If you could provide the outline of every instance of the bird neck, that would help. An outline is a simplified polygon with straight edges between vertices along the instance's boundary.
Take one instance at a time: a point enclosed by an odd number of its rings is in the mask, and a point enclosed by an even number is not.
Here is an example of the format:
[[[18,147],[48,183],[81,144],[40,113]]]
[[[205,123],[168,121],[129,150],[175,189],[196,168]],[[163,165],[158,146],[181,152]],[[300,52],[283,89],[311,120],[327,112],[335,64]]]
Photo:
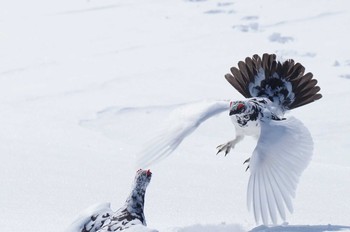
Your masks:
[[[252,98],[249,105],[250,108],[247,110],[251,116],[252,117],[256,119],[263,120],[267,119],[272,120],[282,120],[283,118],[283,113],[280,108],[279,108],[272,102],[267,98]]]
[[[130,194],[125,203],[125,206],[130,213],[133,214],[139,215],[143,217],[145,216],[143,216],[145,193],[145,189],[141,188],[138,186],[134,186]]]

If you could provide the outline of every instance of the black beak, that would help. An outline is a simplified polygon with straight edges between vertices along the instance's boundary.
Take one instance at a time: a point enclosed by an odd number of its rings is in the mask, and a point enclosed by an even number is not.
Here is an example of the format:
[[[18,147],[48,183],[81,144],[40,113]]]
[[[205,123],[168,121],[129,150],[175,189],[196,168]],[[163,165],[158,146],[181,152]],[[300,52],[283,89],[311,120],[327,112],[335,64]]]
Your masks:
[[[229,116],[231,116],[235,114],[237,114],[238,111],[236,110],[230,110],[229,112]]]

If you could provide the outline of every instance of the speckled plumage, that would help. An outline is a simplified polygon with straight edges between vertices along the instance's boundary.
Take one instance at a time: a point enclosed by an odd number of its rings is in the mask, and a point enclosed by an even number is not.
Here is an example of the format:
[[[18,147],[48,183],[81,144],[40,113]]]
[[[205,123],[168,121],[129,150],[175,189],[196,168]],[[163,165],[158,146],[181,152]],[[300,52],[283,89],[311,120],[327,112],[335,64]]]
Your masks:
[[[295,63],[293,59],[287,60],[282,63],[276,60],[276,55],[264,54],[261,58],[257,55],[239,62],[237,68],[231,68],[231,74],[224,75],[229,83],[247,99],[242,101],[231,101],[229,114],[236,129],[236,138],[224,144],[218,146],[218,153],[223,152],[227,155],[234,146],[243,139],[245,135],[255,136],[258,140],[257,145],[252,154],[244,163],[249,162],[250,176],[247,193],[248,208],[253,209],[254,216],[257,223],[261,220],[265,224],[271,222],[276,224],[279,216],[284,222],[286,218],[286,207],[291,214],[293,210],[292,198],[294,197],[299,177],[310,161],[313,149],[312,137],[306,127],[298,120],[292,117],[288,118],[283,117],[286,111],[308,104],[321,98],[320,88],[310,72],[304,75],[305,68],[299,63]]]
[[[133,228],[134,226],[143,227],[142,231],[156,231],[145,228],[147,226],[144,214],[144,204],[146,189],[151,180],[152,174],[149,170],[143,170],[141,169],[137,171],[131,192],[123,207],[114,212],[110,208],[110,204],[104,204],[95,206],[90,209],[77,220],[72,225],[66,232],[88,232],[127,231]]]
[[[317,85],[317,80],[313,79],[312,73],[307,73],[304,75],[305,69],[300,63],[296,63],[291,59],[282,62],[276,61],[276,54],[265,54],[261,57],[255,54],[252,58],[248,57],[243,61],[238,61],[238,68],[234,67],[231,68],[231,73],[225,75],[226,80],[247,99],[239,101],[232,101],[230,104],[230,116],[232,121],[236,128],[236,138],[224,144],[218,146],[218,153],[223,152],[227,155],[233,147],[247,135],[258,137],[260,133],[260,121],[273,120],[283,120],[285,112],[292,109],[308,104],[321,98],[323,96],[317,92],[321,90]],[[244,106],[241,111],[237,111],[240,102]]]
[[[277,62],[275,54],[265,54],[261,57],[255,54],[252,58],[248,57],[243,61],[238,62],[238,67],[231,67],[231,73],[224,75],[228,82],[240,93],[246,98],[242,100],[224,101],[206,101],[185,105],[173,113],[174,118],[171,122],[168,129],[158,136],[156,142],[143,150],[140,165],[148,166],[171,154],[187,136],[193,132],[199,125],[208,119],[222,112],[229,111],[229,115],[235,127],[235,138],[217,147],[217,154],[222,152],[226,155],[246,136],[252,136],[257,138],[257,144],[250,157],[243,163],[249,163],[248,167],[250,174],[247,192],[247,198],[248,208],[252,209],[256,223],[262,221],[265,225],[271,223],[276,224],[280,217],[284,222],[287,216],[286,211],[293,212],[292,198],[294,198],[299,178],[311,159],[313,152],[313,141],[310,133],[301,121],[293,117],[285,117],[285,113],[290,110],[308,104],[321,98],[320,89],[311,73],[304,74],[305,69],[300,63],[296,63],[290,59],[283,62]]]
[[[317,80],[313,79],[313,73],[308,73],[304,74],[305,68],[299,63],[295,63],[294,59],[289,59],[283,62],[277,61],[275,54],[265,54],[261,57],[254,54],[252,58],[248,57],[243,61],[238,62],[238,68],[234,67],[231,68],[231,73],[225,75],[226,80],[238,91],[246,98],[259,97],[267,98],[274,102],[276,106],[283,110],[290,110],[307,104],[319,99],[323,96],[317,92],[321,91],[317,84]]]

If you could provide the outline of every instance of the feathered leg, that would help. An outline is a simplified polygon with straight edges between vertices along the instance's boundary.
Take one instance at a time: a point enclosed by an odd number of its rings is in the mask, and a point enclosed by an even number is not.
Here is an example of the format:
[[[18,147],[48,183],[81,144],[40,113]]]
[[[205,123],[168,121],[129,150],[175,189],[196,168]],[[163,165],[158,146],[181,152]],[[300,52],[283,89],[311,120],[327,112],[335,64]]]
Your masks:
[[[218,146],[217,147],[218,151],[217,152],[218,155],[219,153],[224,151],[225,152],[225,156],[229,153],[231,149],[235,147],[235,145],[241,141],[242,139],[243,141],[244,136],[242,135],[238,135],[240,136],[236,136],[236,138],[226,143],[222,144]]]

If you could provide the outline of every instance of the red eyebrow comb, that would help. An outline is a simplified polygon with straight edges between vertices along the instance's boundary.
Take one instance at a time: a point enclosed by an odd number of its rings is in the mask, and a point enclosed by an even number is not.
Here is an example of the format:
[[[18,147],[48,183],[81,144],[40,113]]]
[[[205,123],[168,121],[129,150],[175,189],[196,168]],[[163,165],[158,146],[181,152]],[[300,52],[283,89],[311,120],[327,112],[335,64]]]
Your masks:
[[[152,174],[149,168],[146,173],[147,177],[148,176]]]
[[[238,110],[244,107],[245,105],[243,103],[239,103],[237,107]]]

